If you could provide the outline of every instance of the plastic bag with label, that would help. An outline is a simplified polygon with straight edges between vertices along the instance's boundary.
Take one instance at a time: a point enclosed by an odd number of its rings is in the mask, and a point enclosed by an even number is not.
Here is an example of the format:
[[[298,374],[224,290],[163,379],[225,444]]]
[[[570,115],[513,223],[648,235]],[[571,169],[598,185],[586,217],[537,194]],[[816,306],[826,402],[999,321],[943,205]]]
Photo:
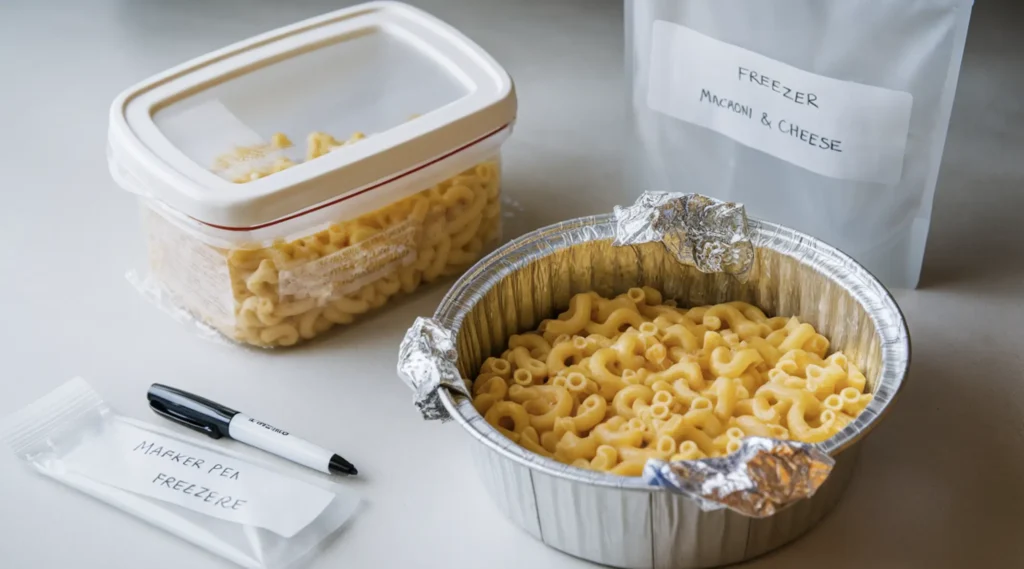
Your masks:
[[[242,566],[257,569],[286,569],[304,565],[355,511],[360,499],[355,494],[322,480],[280,472],[203,441],[122,416],[112,411],[83,379],[73,379],[4,421],[0,437],[15,453],[42,474],[74,488]]]
[[[626,0],[627,71],[632,83],[632,116],[637,141],[630,172],[645,190],[697,192],[744,204],[753,215],[803,231],[844,250],[891,287],[917,286],[929,226],[934,193],[973,1],[902,2],[895,0],[794,0],[782,3],[735,0]]]

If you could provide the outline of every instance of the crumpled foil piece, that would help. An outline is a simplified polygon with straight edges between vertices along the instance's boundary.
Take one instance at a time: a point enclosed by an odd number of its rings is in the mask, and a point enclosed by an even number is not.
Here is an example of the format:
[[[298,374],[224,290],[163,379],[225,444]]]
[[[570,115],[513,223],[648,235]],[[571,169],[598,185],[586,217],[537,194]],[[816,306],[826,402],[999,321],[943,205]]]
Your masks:
[[[446,421],[452,419],[438,397],[438,390],[443,387],[453,390],[467,397],[471,396],[469,390],[457,368],[457,353],[454,335],[434,319],[418,317],[406,334],[400,346],[397,369],[400,376],[414,392],[414,402],[425,419]]]
[[[616,237],[613,244],[618,246],[660,242],[681,262],[694,265],[705,273],[725,272],[744,280],[753,266],[755,250],[751,241],[744,207],[739,204],[721,201],[697,194],[646,192],[630,207],[615,207]]]
[[[705,512],[725,507],[744,515],[757,518],[769,517],[792,503],[812,496],[827,478],[835,462],[830,456],[812,444],[758,437],[747,437],[741,441],[741,449],[725,457],[686,461],[667,462],[653,459],[648,461],[642,476],[648,484],[681,493],[695,500]]]

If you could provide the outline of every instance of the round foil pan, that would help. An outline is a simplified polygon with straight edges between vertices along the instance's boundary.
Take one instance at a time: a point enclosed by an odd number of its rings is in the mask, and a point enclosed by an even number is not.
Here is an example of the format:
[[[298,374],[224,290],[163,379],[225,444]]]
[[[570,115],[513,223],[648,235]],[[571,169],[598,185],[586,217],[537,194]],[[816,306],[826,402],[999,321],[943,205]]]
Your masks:
[[[527,451],[493,429],[466,399],[441,388],[439,396],[448,413],[480,443],[473,445],[473,457],[488,492],[505,515],[537,539],[568,554],[610,566],[641,569],[687,569],[736,563],[760,555],[795,539],[815,526],[838,502],[855,466],[860,442],[889,409],[901,389],[910,361],[910,342],[905,320],[889,292],[866,270],[839,250],[804,234],[767,222],[750,219],[747,224],[757,255],[746,280],[722,273],[704,273],[675,259],[661,242],[614,247],[616,224],[612,214],[571,220],[531,232],[496,250],[459,279],[442,302],[434,318],[456,335],[458,368],[463,377],[473,378],[485,358],[502,352],[510,335],[534,328],[567,308],[572,295],[593,290],[608,297],[641,285],[653,286],[686,307],[738,300],[750,302],[771,315],[797,316],[831,339],[831,350],[843,350],[865,373],[875,398],[856,420],[819,447],[837,461],[828,479],[813,496],[765,518],[751,518],[728,509],[705,511],[686,496],[647,486],[641,478],[622,477],[571,467]]]

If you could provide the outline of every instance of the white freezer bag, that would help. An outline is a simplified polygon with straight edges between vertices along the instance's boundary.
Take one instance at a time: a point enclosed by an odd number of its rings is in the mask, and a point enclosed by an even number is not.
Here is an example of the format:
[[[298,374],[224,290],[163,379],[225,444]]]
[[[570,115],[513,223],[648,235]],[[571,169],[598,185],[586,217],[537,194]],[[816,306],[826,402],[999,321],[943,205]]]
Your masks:
[[[626,0],[627,71],[632,83],[632,113],[637,140],[630,173],[649,191],[696,192],[744,204],[749,214],[808,233],[849,253],[890,287],[917,286],[930,220],[932,203],[972,5],[972,0],[783,0],[765,3],[746,0]]]
[[[242,566],[255,569],[291,569],[310,561],[323,543],[355,512],[359,497],[335,485],[280,473],[207,442],[125,417],[113,412],[84,380],[75,378],[2,422],[0,439],[38,472],[107,503]]]

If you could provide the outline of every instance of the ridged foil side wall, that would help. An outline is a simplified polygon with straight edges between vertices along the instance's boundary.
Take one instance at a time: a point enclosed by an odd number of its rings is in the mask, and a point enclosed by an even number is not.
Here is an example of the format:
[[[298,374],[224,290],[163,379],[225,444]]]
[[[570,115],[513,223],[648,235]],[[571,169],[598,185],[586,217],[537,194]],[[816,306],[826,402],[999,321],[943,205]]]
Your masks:
[[[650,285],[681,304],[694,306],[736,300],[751,302],[772,315],[796,316],[812,324],[863,369],[875,398],[859,418],[821,447],[837,459],[833,474],[815,496],[766,519],[752,519],[728,510],[704,512],[688,498],[644,486],[641,480],[576,469],[525,451],[486,424],[467,399],[444,392],[440,399],[449,412],[478,442],[473,453],[486,486],[501,510],[530,534],[567,553],[614,567],[653,569],[688,569],[733,563],[765,553],[798,537],[819,522],[837,503],[850,478],[858,455],[855,445],[887,409],[899,391],[909,364],[910,348],[905,321],[890,295],[868,272],[840,252],[812,238],[770,223],[749,221],[758,255],[746,282],[724,274],[706,274],[671,257],[660,243],[613,247],[614,225],[609,215],[569,221],[533,232],[505,245],[471,269],[446,296],[435,317],[457,335],[458,365],[463,376],[472,378],[485,358],[502,352],[511,334],[531,330],[568,307],[571,295],[592,290],[609,297],[635,286]]]

